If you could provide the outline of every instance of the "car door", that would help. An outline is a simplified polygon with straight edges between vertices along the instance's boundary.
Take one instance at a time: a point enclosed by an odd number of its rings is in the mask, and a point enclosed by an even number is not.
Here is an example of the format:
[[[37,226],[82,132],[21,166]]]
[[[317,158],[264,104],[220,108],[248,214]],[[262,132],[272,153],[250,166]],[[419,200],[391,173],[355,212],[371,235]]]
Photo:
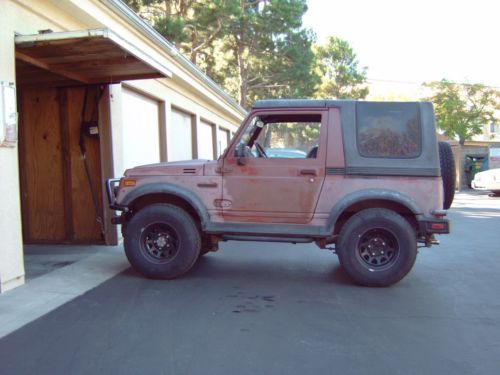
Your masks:
[[[259,223],[307,223],[312,219],[325,176],[326,137],[328,112],[320,109],[302,111],[287,111],[257,112],[248,121],[243,131],[238,134],[239,139],[233,143],[224,160],[223,177],[223,215],[226,220]]]

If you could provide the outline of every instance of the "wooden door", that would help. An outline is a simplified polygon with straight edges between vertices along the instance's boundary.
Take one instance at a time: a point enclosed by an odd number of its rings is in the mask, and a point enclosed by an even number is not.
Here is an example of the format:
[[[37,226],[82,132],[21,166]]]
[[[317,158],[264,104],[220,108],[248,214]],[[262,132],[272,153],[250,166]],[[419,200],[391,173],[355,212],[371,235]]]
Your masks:
[[[21,88],[19,95],[19,106],[20,116],[19,137],[20,169],[23,218],[23,233],[25,243],[102,243],[102,229],[96,218],[102,216],[101,164],[98,138],[84,137],[88,167],[91,183],[94,190],[98,206],[96,211],[79,144],[84,99],[87,94],[87,102],[82,120],[87,121],[96,116],[95,107],[99,98],[99,90],[96,86],[88,89],[82,87],[74,88]]]

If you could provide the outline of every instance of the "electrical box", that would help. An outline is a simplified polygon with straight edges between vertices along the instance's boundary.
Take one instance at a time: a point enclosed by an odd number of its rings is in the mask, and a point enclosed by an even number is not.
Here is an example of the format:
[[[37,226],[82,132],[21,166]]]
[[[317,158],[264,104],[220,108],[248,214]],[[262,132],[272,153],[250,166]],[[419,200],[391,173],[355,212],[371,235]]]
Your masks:
[[[18,135],[18,117],[16,101],[16,88],[13,82],[0,81],[0,147],[14,147],[17,145]]]

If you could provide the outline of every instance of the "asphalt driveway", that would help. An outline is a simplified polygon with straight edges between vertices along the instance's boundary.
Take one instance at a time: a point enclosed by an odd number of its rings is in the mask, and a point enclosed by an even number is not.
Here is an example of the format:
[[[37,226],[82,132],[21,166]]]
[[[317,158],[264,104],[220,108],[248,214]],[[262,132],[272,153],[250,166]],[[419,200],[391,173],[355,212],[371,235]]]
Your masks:
[[[157,281],[144,279],[129,269],[53,311],[0,339],[0,374],[333,374],[497,374],[500,370],[500,277],[498,258],[500,254],[500,199],[476,193],[458,195],[451,214],[453,235],[441,236],[442,245],[421,250],[416,265],[407,278],[391,288],[364,288],[353,285],[340,268],[336,257],[311,245],[244,243],[227,243],[216,253],[205,256],[187,277],[172,281]]]

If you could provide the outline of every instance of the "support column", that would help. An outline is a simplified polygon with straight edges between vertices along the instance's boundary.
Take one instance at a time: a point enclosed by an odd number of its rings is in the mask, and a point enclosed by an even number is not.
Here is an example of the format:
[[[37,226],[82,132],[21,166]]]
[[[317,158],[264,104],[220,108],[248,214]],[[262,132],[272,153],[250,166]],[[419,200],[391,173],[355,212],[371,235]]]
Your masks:
[[[219,132],[219,126],[218,124],[214,124],[213,127],[213,134],[212,138],[213,146],[213,156],[214,160],[217,160],[220,155],[219,146],[218,136]]]
[[[192,144],[192,159],[198,159],[198,130],[200,123],[200,117],[198,113],[197,113],[193,115],[192,116],[192,124],[191,128]]]
[[[159,117],[160,151],[160,159],[162,163],[168,161],[168,153],[167,132],[167,128],[171,120],[171,103],[167,101],[161,101],[159,107]]]

